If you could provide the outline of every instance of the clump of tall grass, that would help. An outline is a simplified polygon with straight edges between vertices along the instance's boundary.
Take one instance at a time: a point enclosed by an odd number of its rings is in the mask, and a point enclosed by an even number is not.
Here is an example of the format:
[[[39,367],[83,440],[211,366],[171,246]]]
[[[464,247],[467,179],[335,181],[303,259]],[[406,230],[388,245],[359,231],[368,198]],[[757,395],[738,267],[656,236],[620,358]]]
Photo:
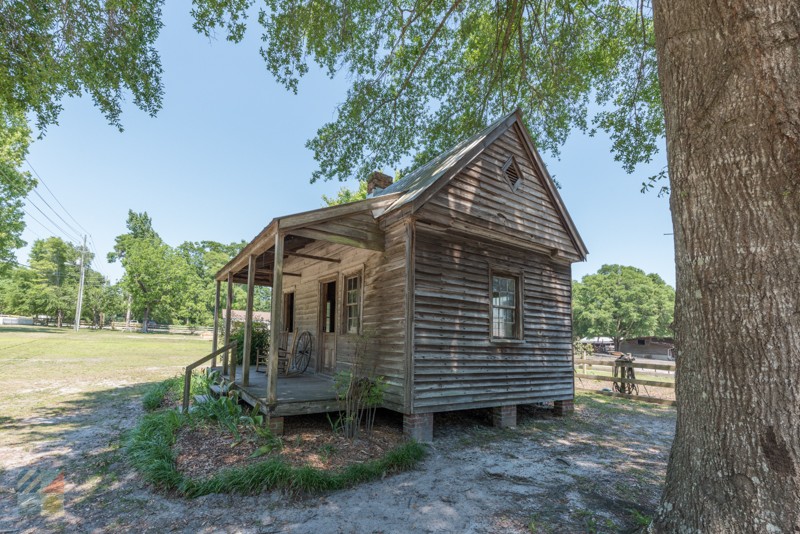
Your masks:
[[[198,497],[213,493],[240,493],[244,494],[273,489],[282,489],[292,492],[316,493],[321,491],[342,489],[390,474],[409,470],[422,460],[426,452],[423,444],[416,441],[409,441],[390,451],[384,457],[361,464],[353,464],[340,471],[332,471],[317,469],[310,465],[294,468],[278,457],[272,457],[262,462],[245,467],[228,469],[207,480],[185,479],[178,487],[178,491],[186,497]]]
[[[168,395],[177,399],[182,398],[184,385],[184,375],[177,375],[154,385],[148,390],[142,398],[142,405],[146,411],[151,412],[159,408]],[[200,372],[193,372],[191,380],[191,395],[207,394],[209,387],[208,375]]]
[[[388,452],[381,458],[361,464],[353,464],[339,471],[320,470],[309,465],[294,468],[279,457],[271,457],[263,461],[244,467],[227,469],[208,479],[194,479],[186,477],[176,468],[172,446],[175,442],[178,429],[191,423],[194,414],[182,414],[172,409],[157,413],[145,415],[141,422],[129,435],[126,441],[127,456],[131,464],[146,480],[167,490],[175,490],[183,496],[192,498],[214,493],[251,493],[265,490],[282,489],[293,492],[315,493],[321,491],[342,489],[389,474],[409,470],[422,460],[426,452],[424,446],[416,441],[409,441]]]
[[[263,424],[263,417],[259,415],[243,416],[236,392],[227,393],[223,387],[223,396],[197,405],[192,411],[185,413],[170,409],[145,415],[137,426],[126,437],[126,452],[130,463],[147,481],[190,498],[215,493],[249,493],[274,489],[310,493],[328,490],[342,489],[392,473],[409,470],[422,460],[426,452],[424,446],[416,441],[409,441],[388,452],[381,458],[364,463],[350,465],[339,471],[320,470],[308,465],[294,468],[279,457],[275,456],[245,467],[227,469],[208,479],[194,479],[186,477],[177,469],[172,448],[179,430],[201,421],[214,421],[240,438],[238,424],[251,425],[258,436],[267,443],[257,451],[268,452],[282,444]],[[184,378],[179,376],[155,385],[142,400],[146,410],[152,411],[160,406],[167,394],[175,394],[181,398]],[[218,377],[211,373],[192,375],[192,394],[210,394],[210,386]]]

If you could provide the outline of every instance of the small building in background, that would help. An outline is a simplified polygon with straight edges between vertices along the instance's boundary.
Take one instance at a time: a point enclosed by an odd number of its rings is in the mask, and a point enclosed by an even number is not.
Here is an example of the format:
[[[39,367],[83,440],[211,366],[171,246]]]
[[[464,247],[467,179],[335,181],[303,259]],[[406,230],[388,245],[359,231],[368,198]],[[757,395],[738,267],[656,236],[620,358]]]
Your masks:
[[[630,354],[634,357],[639,358],[645,358],[663,360],[674,360],[674,342],[673,338],[664,338],[650,336],[646,337],[641,337],[626,339],[620,343],[620,352]]]
[[[264,312],[252,311],[252,318],[253,322],[269,325],[271,314],[270,312]],[[246,310],[231,310],[231,320],[233,325],[245,322]],[[227,310],[223,308],[221,311],[223,322],[227,317]]]

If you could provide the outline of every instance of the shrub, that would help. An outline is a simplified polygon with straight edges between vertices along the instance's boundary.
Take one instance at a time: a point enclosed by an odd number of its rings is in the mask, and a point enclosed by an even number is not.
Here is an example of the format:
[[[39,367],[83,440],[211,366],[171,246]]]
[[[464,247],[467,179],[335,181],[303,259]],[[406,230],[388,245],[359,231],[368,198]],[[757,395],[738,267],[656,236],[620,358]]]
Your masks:
[[[258,351],[265,352],[269,346],[270,334],[270,330],[268,326],[258,323],[253,323],[251,337],[250,364],[255,365]],[[230,341],[237,340],[237,364],[241,365],[243,361],[244,341],[245,325],[242,323],[238,323],[231,333]]]
[[[168,395],[178,399],[182,398],[185,375],[178,375],[156,384],[148,390],[142,398],[142,403],[145,410],[151,412],[159,408]],[[192,373],[190,395],[208,394],[208,380],[207,376],[200,372]]]
[[[344,414],[341,413],[336,423],[330,422],[336,433],[338,427],[342,429],[346,438],[352,439],[358,437],[363,419],[367,435],[371,436],[377,407],[383,402],[383,396],[387,385],[384,377],[377,377],[375,371],[376,361],[369,362],[369,351],[371,342],[369,333],[359,334],[355,339],[353,359],[350,368],[337,374],[334,380],[338,399],[344,403],[345,409]]]

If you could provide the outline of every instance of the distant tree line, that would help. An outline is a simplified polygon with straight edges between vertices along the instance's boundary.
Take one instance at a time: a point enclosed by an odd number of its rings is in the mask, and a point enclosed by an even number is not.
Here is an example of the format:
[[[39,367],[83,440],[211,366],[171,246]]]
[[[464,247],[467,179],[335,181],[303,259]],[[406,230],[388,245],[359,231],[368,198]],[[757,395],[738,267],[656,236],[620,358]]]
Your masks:
[[[33,244],[27,265],[18,264],[10,268],[0,279],[0,312],[19,315],[44,316],[60,327],[64,321],[74,322],[80,277],[81,248],[56,237],[36,240]],[[119,313],[122,306],[122,296],[118,285],[113,285],[101,274],[88,266],[93,261],[93,255],[86,250],[84,259],[87,265],[85,272],[84,295],[81,319],[98,326],[106,318]]]
[[[599,336],[612,338],[616,352],[622,340],[628,338],[649,336],[664,337],[674,337],[671,328],[674,316],[675,290],[655,273],[648,274],[635,267],[615,265],[603,265],[596,274],[583,276],[581,282],[573,281],[573,334],[576,339]]]
[[[145,213],[136,213],[131,210],[128,215],[127,226],[128,232],[116,237],[114,249],[107,257],[108,262],[120,262],[126,271],[120,281],[113,284],[95,270],[87,266],[81,319],[96,325],[129,318],[142,322],[142,331],[146,331],[148,321],[164,324],[213,325],[216,284],[213,275],[241,251],[247,242],[224,244],[212,241],[186,242],[174,248],[164,242],[152,226],[152,219]],[[80,272],[81,248],[56,237],[35,240],[30,253],[28,265],[17,264],[0,276],[0,313],[45,316],[58,326],[75,318]],[[271,288],[257,287],[254,294],[254,311],[270,311]],[[246,290],[237,283],[233,295],[233,309],[244,309],[246,305]],[[226,302],[228,285],[222,284],[221,302]],[[90,266],[94,256],[87,251],[85,255],[86,264]]]

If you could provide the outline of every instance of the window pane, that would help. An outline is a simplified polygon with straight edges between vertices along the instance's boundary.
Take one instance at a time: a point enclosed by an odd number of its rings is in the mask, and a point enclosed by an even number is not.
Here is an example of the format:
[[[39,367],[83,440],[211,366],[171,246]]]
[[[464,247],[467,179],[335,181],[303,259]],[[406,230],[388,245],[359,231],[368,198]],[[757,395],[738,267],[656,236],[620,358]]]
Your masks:
[[[346,279],[346,287],[347,291],[346,298],[346,331],[349,333],[357,333],[359,324],[359,291],[358,276],[352,277]]]
[[[516,293],[517,279],[509,277],[492,276],[492,313],[491,322],[492,336],[496,338],[505,339],[511,339],[515,338],[516,329],[516,308],[517,304]]]

